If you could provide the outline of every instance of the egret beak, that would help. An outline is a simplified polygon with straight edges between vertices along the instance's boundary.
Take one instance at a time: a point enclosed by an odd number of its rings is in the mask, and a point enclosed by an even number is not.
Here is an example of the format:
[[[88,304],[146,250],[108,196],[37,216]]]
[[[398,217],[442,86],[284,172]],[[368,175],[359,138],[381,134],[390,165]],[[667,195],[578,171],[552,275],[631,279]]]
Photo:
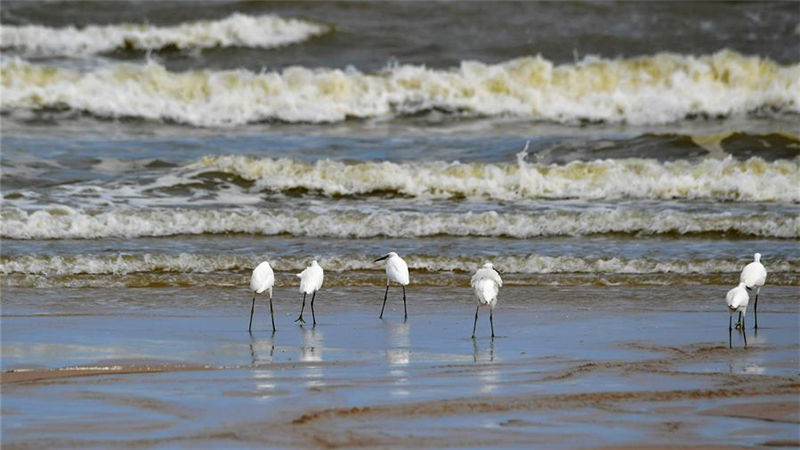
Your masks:
[[[746,287],[747,292],[748,291],[752,291],[752,288],[750,287]]]
[[[377,262],[388,258],[389,256],[388,254],[376,259],[375,258],[374,262]]]

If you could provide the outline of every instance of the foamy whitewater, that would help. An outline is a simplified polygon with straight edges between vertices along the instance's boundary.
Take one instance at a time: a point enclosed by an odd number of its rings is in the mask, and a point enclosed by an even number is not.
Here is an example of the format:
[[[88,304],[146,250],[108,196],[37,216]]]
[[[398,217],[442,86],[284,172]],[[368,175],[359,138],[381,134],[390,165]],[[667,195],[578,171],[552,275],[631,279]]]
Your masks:
[[[800,158],[767,162],[757,157],[741,162],[732,158],[666,162],[639,158],[575,161],[563,165],[534,163],[526,161],[527,153],[518,153],[516,164],[467,163],[436,161],[397,163],[391,162],[364,162],[352,164],[328,159],[319,160],[312,164],[286,159],[229,156],[207,157],[188,167],[188,172],[168,175],[154,184],[162,187],[174,183],[186,183],[200,174],[208,172],[229,174],[254,183],[253,189],[277,191],[301,189],[320,193],[330,197],[392,192],[406,196],[431,198],[476,197],[509,200],[544,198],[614,199],[619,198],[662,199],[715,199],[719,200],[800,202]]]
[[[661,234],[725,233],[776,238],[800,238],[800,218],[793,215],[766,213],[743,215],[641,210],[609,209],[597,211],[566,212],[556,211],[522,214],[489,212],[475,213],[395,212],[377,212],[371,213],[326,211],[320,214],[308,211],[273,212],[262,209],[237,210],[213,209],[126,209],[101,212],[75,210],[66,206],[33,212],[12,208],[3,208],[0,228],[2,237],[10,239],[93,239],[122,237],[126,238],[206,234],[243,233],[268,236],[280,235],[353,238],[451,236],[476,236],[526,238],[567,235],[575,236],[614,233],[654,235]]]
[[[258,158],[236,155],[208,156],[182,167],[151,173],[139,162],[99,162],[96,167],[102,171],[131,171],[143,177],[135,185],[127,178],[98,185],[92,182],[66,184],[50,191],[48,199],[70,204],[78,197],[82,203],[100,207],[123,203],[142,207],[180,205],[190,200],[194,205],[251,205],[261,202],[263,193],[295,195],[302,194],[332,199],[347,197],[384,197],[388,195],[424,200],[439,199],[494,200],[511,201],[545,199],[582,199],[717,200],[747,202],[800,202],[800,158],[768,162],[758,156],[741,161],[728,156],[721,159],[708,158],[697,161],[681,160],[664,162],[642,158],[603,159],[555,164],[530,163],[526,153],[518,153],[516,163],[468,163],[440,161],[405,162],[347,162],[322,158],[312,163],[285,158]],[[7,201],[6,206],[41,207],[37,194],[21,191],[18,199]],[[36,170],[23,166],[7,169],[6,176],[36,177]],[[169,192],[170,196],[153,194]]]
[[[94,275],[122,275],[149,272],[202,273],[223,272],[246,272],[259,263],[264,257],[239,255],[202,255],[194,254],[160,255],[145,254],[141,255],[117,255],[113,256],[91,255],[58,256],[28,255],[14,259],[0,258],[0,272],[6,275],[17,274],[60,276],[89,274]],[[742,262],[735,260],[669,260],[605,258],[554,257],[539,255],[493,257],[493,263],[505,273],[534,274],[577,273],[609,273],[632,274],[667,273],[694,274],[738,272],[742,267]],[[411,270],[433,272],[471,272],[483,263],[483,259],[418,255],[406,255],[405,259]],[[320,257],[319,262],[328,272],[367,271],[382,270],[369,255],[345,255],[341,257]],[[302,271],[308,263],[308,258],[299,258],[277,256],[268,258],[277,271]],[[800,259],[788,260],[770,260],[769,265],[772,272],[800,271]]]
[[[76,56],[96,54],[124,49],[155,50],[170,48],[180,49],[234,47],[273,48],[301,42],[329,31],[327,26],[296,19],[286,19],[274,15],[252,16],[236,13],[222,20],[189,22],[173,26],[157,26],[146,24],[91,25],[83,28],[74,27],[54,28],[38,25],[26,25],[22,26],[4,25],[0,29],[3,50],[20,51],[29,56]]]
[[[170,72],[154,60],[142,65],[122,64],[86,71],[47,66],[16,59],[5,60],[0,69],[4,91],[0,104],[4,112],[17,109],[67,108],[103,117],[129,117],[210,127],[231,126],[267,121],[323,123],[339,122],[351,118],[376,118],[401,116],[433,110],[468,116],[511,116],[564,123],[595,121],[646,124],[667,123],[694,116],[716,117],[767,111],[800,113],[800,64],[780,65],[766,58],[746,56],[732,51],[721,51],[711,55],[693,56],[663,53],[631,59],[588,57],[577,63],[557,65],[540,56],[521,58],[498,64],[465,61],[451,70],[436,70],[416,65],[393,65],[373,75],[353,68],[345,70],[321,68],[290,67],[283,70],[256,73],[245,70]]]

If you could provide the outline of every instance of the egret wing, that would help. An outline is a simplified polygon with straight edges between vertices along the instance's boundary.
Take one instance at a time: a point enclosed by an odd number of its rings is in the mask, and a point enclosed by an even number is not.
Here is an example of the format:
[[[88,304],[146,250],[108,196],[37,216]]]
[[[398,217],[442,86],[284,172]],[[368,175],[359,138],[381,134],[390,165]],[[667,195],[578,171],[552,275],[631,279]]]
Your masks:
[[[402,259],[398,257],[399,258],[390,258],[387,262],[387,274],[396,281],[406,286],[409,282],[409,274],[407,265]]]
[[[494,269],[486,268],[479,268],[473,276],[471,280],[471,286],[475,287],[480,280],[487,279],[494,281],[500,288],[503,284],[502,280],[498,273]]]
[[[264,261],[256,267],[252,275],[250,284],[251,290],[258,293],[262,293],[274,285],[274,273],[268,262]]]

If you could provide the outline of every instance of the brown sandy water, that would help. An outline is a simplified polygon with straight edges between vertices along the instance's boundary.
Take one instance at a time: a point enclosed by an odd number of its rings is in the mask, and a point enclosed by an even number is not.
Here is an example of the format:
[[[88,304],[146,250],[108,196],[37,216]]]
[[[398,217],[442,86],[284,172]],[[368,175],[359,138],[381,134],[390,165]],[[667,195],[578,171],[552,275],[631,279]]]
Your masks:
[[[441,446],[490,447],[705,446],[798,445],[800,385],[797,296],[795,286],[773,287],[761,294],[758,334],[748,325],[746,350],[741,333],[733,332],[733,348],[728,348],[727,315],[721,301],[725,287],[511,287],[505,288],[495,316],[497,338],[490,340],[486,310],[480,313],[477,340],[469,339],[474,309],[468,290],[449,287],[409,288],[409,320],[403,323],[399,292],[391,292],[384,321],[378,319],[381,289],[363,287],[323,290],[315,303],[318,327],[295,325],[300,297],[286,288],[275,291],[277,333],[271,334],[264,298],[257,305],[254,333],[245,331],[249,304],[246,291],[227,289],[35,290],[4,288],[2,349],[3,447],[11,448],[118,447],[436,447]]]

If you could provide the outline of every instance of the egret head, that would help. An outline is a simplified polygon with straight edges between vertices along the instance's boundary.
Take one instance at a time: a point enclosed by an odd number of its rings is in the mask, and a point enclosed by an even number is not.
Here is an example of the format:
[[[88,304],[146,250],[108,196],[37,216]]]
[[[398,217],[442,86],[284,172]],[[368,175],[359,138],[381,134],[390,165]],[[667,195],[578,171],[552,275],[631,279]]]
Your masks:
[[[387,258],[398,257],[397,253],[393,252],[389,252],[389,253],[381,257],[374,260],[374,262],[376,262],[387,259]]]
[[[482,267],[492,269],[493,267],[493,263],[489,262],[485,262]]]
[[[760,262],[761,256],[761,254],[759,253],[755,253],[754,256],[754,261],[756,262]]]
[[[318,260],[312,260],[311,265],[313,266],[317,266],[319,265],[317,261]]]

